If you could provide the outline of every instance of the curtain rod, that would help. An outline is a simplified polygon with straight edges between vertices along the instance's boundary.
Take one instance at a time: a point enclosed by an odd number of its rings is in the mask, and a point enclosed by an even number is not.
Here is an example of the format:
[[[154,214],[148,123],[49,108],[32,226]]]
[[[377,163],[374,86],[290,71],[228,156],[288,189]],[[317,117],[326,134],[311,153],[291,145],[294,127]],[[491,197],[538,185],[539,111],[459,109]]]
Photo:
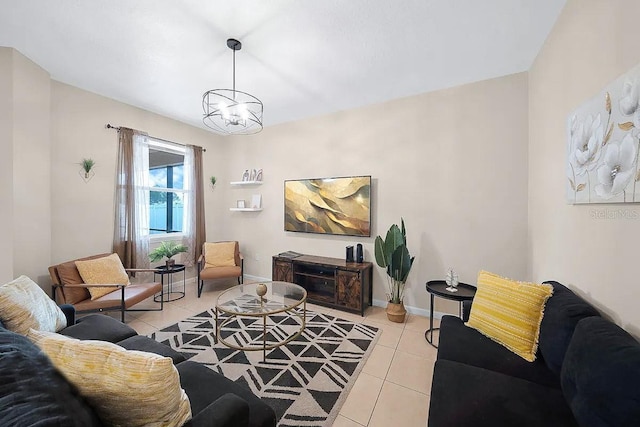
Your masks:
[[[149,137],[160,141],[178,145],[180,145],[184,146],[185,144],[178,143],[173,141],[164,139],[149,135],[146,136],[150,136]],[[116,131],[120,131],[120,127],[116,127],[108,123],[105,126],[106,129],[115,129]],[[202,152],[206,152],[206,148],[199,147],[202,148]]]

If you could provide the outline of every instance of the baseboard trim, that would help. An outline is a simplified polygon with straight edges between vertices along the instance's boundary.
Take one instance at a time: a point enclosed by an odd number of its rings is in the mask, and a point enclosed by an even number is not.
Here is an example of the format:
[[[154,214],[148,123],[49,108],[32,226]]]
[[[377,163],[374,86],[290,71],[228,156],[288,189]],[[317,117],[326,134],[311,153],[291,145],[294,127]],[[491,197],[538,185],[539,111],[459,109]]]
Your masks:
[[[420,308],[411,306],[405,305],[405,309],[406,309],[408,313],[425,317],[429,317],[430,313],[430,310]],[[372,305],[378,307],[386,308],[388,301],[386,300],[379,300],[373,299]],[[434,311],[433,317],[439,319],[446,315],[452,315],[449,313]]]
[[[272,281],[270,280],[272,279],[268,278],[257,276],[245,274],[243,276],[243,280],[262,281]]]

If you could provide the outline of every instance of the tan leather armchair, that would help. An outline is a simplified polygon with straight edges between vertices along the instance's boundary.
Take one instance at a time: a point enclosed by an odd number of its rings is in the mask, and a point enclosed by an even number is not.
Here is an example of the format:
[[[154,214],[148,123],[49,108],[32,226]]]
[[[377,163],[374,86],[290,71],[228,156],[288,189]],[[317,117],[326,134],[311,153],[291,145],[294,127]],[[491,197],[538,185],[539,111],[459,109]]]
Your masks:
[[[209,280],[227,278],[237,278],[239,284],[243,284],[243,257],[239,249],[239,245],[237,241],[235,241],[234,257],[235,265],[233,266],[208,266],[205,261],[207,257],[206,251],[207,243],[204,244],[202,254],[199,258],[197,264],[198,278],[197,276],[198,290],[198,296],[200,298],[205,280]],[[226,243],[224,242],[213,242],[216,243]]]
[[[162,285],[158,283],[130,284],[125,286],[116,284],[110,285],[93,285],[84,283],[74,261],[102,258],[111,254],[106,253],[78,259],[52,266],[48,268],[53,284],[53,299],[59,304],[70,304],[74,306],[77,313],[112,311],[121,310],[121,322],[125,322],[124,315],[125,311],[159,311],[163,309],[163,298],[160,299],[160,309],[130,309],[134,305],[162,291]],[[117,287],[119,291],[111,292],[92,301],[87,287]],[[153,272],[153,269],[125,269],[126,273],[143,272]]]

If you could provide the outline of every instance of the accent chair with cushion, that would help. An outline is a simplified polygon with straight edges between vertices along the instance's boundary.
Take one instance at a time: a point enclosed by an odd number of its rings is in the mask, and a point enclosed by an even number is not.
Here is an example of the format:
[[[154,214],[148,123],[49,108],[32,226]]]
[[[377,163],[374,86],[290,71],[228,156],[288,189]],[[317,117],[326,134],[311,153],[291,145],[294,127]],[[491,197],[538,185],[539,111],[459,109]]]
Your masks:
[[[137,272],[153,272],[153,269],[124,269],[116,254],[101,254],[62,263],[48,268],[53,284],[53,298],[59,304],[72,304],[78,313],[113,311],[117,310],[121,311],[121,321],[124,322],[124,311],[159,311],[163,309],[163,299],[160,298],[160,309],[138,310],[130,309],[136,304],[162,291],[162,285],[158,283],[129,283],[128,273]]]
[[[204,280],[210,280],[228,278],[237,278],[239,284],[243,284],[243,258],[239,249],[239,245],[237,241],[226,241],[222,242],[210,242],[204,243],[202,254],[199,258],[197,265],[198,275],[197,279],[198,287],[198,296],[200,298],[204,284]]]

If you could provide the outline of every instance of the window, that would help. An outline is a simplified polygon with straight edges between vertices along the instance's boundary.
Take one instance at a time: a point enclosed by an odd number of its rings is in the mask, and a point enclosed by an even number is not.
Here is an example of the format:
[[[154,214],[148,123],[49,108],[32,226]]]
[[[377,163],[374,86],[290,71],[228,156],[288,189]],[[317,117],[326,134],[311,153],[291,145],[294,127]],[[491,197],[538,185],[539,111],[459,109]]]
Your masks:
[[[179,233],[183,232],[184,198],[184,161],[185,153],[184,149],[149,138],[149,224],[150,234]]]

